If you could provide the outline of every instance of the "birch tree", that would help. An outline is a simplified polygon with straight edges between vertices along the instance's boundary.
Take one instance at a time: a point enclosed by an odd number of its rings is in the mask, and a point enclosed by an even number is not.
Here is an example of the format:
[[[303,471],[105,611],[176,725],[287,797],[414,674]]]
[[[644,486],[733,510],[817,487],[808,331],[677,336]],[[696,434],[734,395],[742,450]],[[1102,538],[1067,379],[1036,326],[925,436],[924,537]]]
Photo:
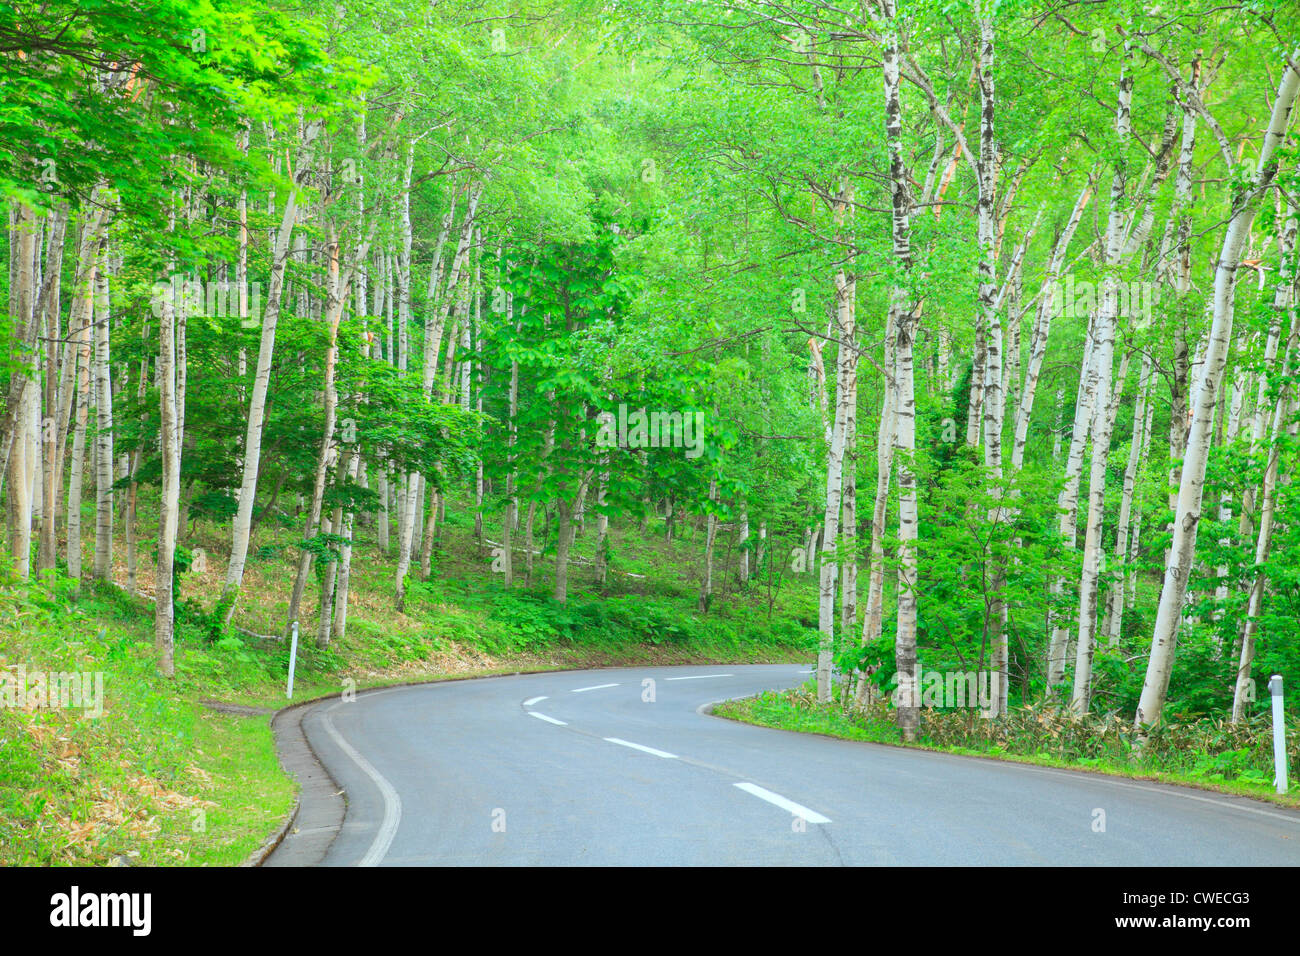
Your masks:
[[[1174,647],[1196,541],[1209,449],[1209,439],[1218,392],[1225,365],[1232,324],[1232,295],[1240,258],[1261,197],[1276,177],[1278,167],[1277,148],[1283,139],[1300,84],[1300,75],[1294,65],[1300,53],[1296,51],[1287,61],[1275,98],[1251,183],[1234,191],[1232,207],[1215,273],[1212,303],[1213,318],[1203,365],[1192,390],[1193,417],[1183,461],[1170,561],[1165,571],[1144,684],[1135,716],[1135,727],[1139,730],[1157,723],[1162,715],[1172,668]]]
[[[311,174],[316,141],[322,128],[321,122],[313,121],[305,127],[284,209],[271,252],[271,266],[267,297],[261,320],[261,333],[256,371],[249,401],[248,423],[243,450],[242,475],[236,514],[233,522],[231,554],[221,598],[224,609],[224,622],[228,625],[233,618],[246,564],[259,474],[266,405],[289,252],[294,229],[299,215],[299,196]]]

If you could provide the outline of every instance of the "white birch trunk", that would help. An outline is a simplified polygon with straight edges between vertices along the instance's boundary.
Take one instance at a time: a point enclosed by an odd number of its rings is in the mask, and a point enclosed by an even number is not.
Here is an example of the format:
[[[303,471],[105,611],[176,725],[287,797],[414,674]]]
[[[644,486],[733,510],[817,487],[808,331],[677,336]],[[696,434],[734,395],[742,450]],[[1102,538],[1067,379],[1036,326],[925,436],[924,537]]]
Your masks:
[[[1078,713],[1087,713],[1090,703],[1099,585],[1103,552],[1102,527],[1104,516],[1106,475],[1113,424],[1111,409],[1113,358],[1118,310],[1118,293],[1114,272],[1122,262],[1125,253],[1124,230],[1128,181],[1127,161],[1123,153],[1130,136],[1130,114],[1133,80],[1129,62],[1129,47],[1126,42],[1119,86],[1116,122],[1117,160],[1111,188],[1105,259],[1107,271],[1102,283],[1102,296],[1097,317],[1096,361],[1097,383],[1091,431],[1092,453],[1088,508],[1080,589],[1074,682],[1070,707]]]
[[[1276,149],[1284,136],[1300,83],[1300,75],[1291,65],[1300,54],[1297,50],[1284,70],[1261,149],[1253,183],[1247,191],[1234,197],[1233,208],[1216,268],[1213,298],[1213,319],[1203,369],[1197,377],[1192,396],[1193,419],[1185,453],[1174,525],[1174,536],[1158,609],[1147,671],[1134,723],[1139,730],[1158,722],[1162,715],[1173,662],[1173,654],[1190,567],[1194,556],[1209,448],[1209,434],[1231,334],[1233,289],[1241,252],[1253,221],[1259,197],[1277,174]]]
[[[1273,530],[1280,456],[1279,438],[1283,419],[1289,406],[1294,415],[1294,403],[1289,393],[1289,386],[1284,384],[1276,400],[1269,430],[1271,446],[1261,489],[1259,522],[1254,557],[1255,575],[1249,596],[1234,689],[1231,719],[1235,724],[1245,716],[1245,704],[1254,698],[1251,676],[1261,609],[1267,578],[1263,565],[1267,559]],[[1300,314],[1288,303],[1291,318],[1289,335],[1281,371],[1285,384],[1294,373],[1294,358],[1300,342]],[[1280,272],[1279,290],[1285,285],[1287,266],[1285,261]]]
[[[713,509],[717,503],[717,478],[711,477],[707,496],[711,508],[706,517],[706,533],[703,578],[697,604],[700,613],[708,612],[713,592],[713,575],[714,555],[718,520]]]
[[[855,375],[856,340],[853,309],[856,285],[855,277],[841,269],[835,275],[836,297],[837,374],[835,411],[827,457],[826,497],[821,548],[818,625],[820,634],[816,674],[818,701],[830,702],[836,612],[835,593],[838,570],[837,553],[844,472],[843,468],[847,434],[848,396],[851,387],[850,378]],[[839,197],[839,211],[852,202],[852,189],[846,186]]]
[[[95,445],[96,477],[96,530],[93,573],[94,580],[111,583],[112,578],[113,540],[113,424],[110,349],[110,319],[108,281],[104,250],[101,244],[95,287],[94,383],[96,398],[97,426]]]
[[[178,431],[178,318],[169,297],[165,296],[161,308],[158,368],[160,383],[160,441],[162,460],[162,482],[155,587],[155,646],[159,656],[159,670],[166,677],[174,676],[174,601],[173,572],[178,523],[180,480],[180,449]]]
[[[1138,393],[1134,411],[1134,423],[1121,494],[1110,588],[1107,595],[1107,610],[1104,629],[1110,648],[1118,647],[1122,628],[1122,618],[1125,605],[1124,566],[1129,557],[1129,540],[1137,475],[1144,454],[1152,364],[1150,354],[1145,352],[1139,378]]]
[[[918,733],[920,705],[916,653],[918,560],[917,482],[913,462],[915,447],[914,346],[919,310],[913,314],[905,285],[896,282],[890,290],[890,306],[897,318],[896,341],[897,421],[895,453],[899,460],[899,573],[895,646],[897,687],[897,722],[903,741],[914,741]],[[891,230],[894,260],[908,273],[912,265],[910,238],[911,199],[908,190],[909,175],[903,157],[899,51],[894,0],[882,0],[882,68],[884,87],[886,146],[890,160]]]
[[[1060,280],[1061,271],[1069,246],[1092,194],[1092,182],[1091,177],[1081,191],[1065,227],[1055,245],[1048,262],[1038,301],[1035,321],[1031,336],[1029,358],[1017,412],[1011,466],[1013,473],[1018,473],[1022,468],[1029,427],[1042,365],[1045,358],[1053,313],[1051,291]],[[1059,458],[1060,431],[1058,426],[1054,457]],[[1058,409],[1061,403],[1061,395],[1058,389]]]
[[[224,607],[224,623],[228,625],[233,617],[246,565],[260,465],[261,446],[277,325],[280,312],[291,240],[298,216],[298,193],[310,173],[315,141],[320,129],[320,124],[312,123],[306,129],[297,162],[295,181],[288,195],[279,228],[274,235],[268,291],[262,317],[258,359],[250,401],[243,453],[242,474],[236,514],[232,523],[232,548],[220,602]]]

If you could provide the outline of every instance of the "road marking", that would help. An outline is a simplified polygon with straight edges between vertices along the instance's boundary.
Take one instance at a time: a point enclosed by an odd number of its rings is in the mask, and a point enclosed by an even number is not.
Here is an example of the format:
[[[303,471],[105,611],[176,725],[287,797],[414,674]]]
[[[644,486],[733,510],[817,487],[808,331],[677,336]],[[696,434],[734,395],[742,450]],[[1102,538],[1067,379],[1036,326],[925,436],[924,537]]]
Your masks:
[[[566,726],[566,722],[562,721],[534,711],[528,711],[529,715],[547,722],[557,725]]]
[[[786,810],[810,823],[827,824],[831,822],[828,818],[820,814],[775,793],[748,782],[735,783],[734,786],[774,805]]]
[[[358,752],[346,741],[335,727],[327,711],[322,716],[322,724],[333,741],[378,787],[384,802],[384,815],[373,842],[357,865],[364,867],[376,866],[383,860],[396,834],[401,816],[401,802],[397,793],[390,783]],[[329,711],[341,705],[335,704]]]
[[[676,755],[663,751],[617,738],[611,737],[602,738],[609,742],[634,749],[666,759],[678,759]]]
[[[573,693],[577,693],[620,686],[617,682],[608,684],[596,685],[572,690]]]
[[[541,701],[548,699],[546,696],[537,696],[527,700],[523,702],[523,706],[531,706]]]
[[[732,677],[732,674],[714,674],[712,675],[702,675],[664,678],[667,681],[706,679]]]

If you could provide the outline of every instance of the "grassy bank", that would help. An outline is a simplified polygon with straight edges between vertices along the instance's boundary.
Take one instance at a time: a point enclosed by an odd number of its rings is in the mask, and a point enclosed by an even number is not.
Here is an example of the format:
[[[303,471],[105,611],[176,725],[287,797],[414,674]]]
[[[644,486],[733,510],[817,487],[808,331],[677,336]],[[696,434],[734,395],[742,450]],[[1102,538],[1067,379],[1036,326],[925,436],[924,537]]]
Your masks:
[[[877,702],[862,710],[844,707],[838,699],[819,704],[812,683],[802,687],[719,704],[713,711],[718,716],[772,728],[896,746],[1008,760],[1178,784],[1261,799],[1300,809],[1300,794],[1276,795],[1273,785],[1271,726],[1266,716],[1236,725],[1209,719],[1157,728],[1139,751],[1130,727],[1117,716],[1081,718],[1043,705],[1017,708],[1001,720],[982,720],[975,710],[923,710],[920,736],[915,744],[904,744],[893,722],[893,712],[887,703]],[[1293,775],[1300,759],[1300,739],[1294,726],[1288,728],[1288,759]]]
[[[144,546],[137,597],[111,585],[82,585],[57,575],[29,585],[9,578],[0,585],[0,671],[37,673],[84,673],[102,678],[102,712],[29,697],[0,708],[0,864],[230,865],[242,861],[282,822],[292,804],[295,786],[278,765],[267,712],[285,704],[288,642],[248,636],[282,631],[297,553],[289,524],[262,531],[232,630],[220,627],[213,613],[224,573],[225,528],[200,522],[191,529],[185,546],[206,550],[207,567],[181,575],[174,679],[157,675],[153,645],[152,569]],[[449,508],[454,519],[445,526],[430,581],[411,583],[404,612],[393,608],[391,558],[364,535],[355,551],[347,635],[324,648],[315,646],[315,587],[309,586],[295,676],[295,701],[336,693],[345,688],[548,669],[623,665],[807,660],[814,640],[793,616],[811,586],[805,579],[773,595],[753,586],[721,595],[702,616],[695,609],[695,542],[667,543],[635,532],[615,539],[618,572],[607,589],[596,587],[587,565],[576,565],[569,602],[558,606],[546,595],[552,562],[538,558],[532,588],[505,589],[473,537],[472,517]],[[118,541],[114,578],[125,582],[124,542]],[[216,711],[212,701],[262,710],[251,714]]]

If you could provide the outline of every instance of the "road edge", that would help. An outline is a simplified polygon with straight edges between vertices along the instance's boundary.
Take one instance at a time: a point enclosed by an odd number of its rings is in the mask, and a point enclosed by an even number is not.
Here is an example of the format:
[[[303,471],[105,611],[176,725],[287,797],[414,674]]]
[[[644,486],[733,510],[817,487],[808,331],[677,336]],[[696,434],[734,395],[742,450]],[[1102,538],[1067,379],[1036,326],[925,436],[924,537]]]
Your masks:
[[[343,791],[313,748],[301,724],[315,706],[340,695],[330,695],[281,708],[272,716],[271,725],[278,759],[283,770],[294,779],[297,789],[292,807],[286,819],[244,865],[263,867],[291,836],[305,829],[312,833],[312,837],[304,837],[300,852],[306,859],[287,865],[309,866],[318,864],[324,859],[345,818],[346,800]]]

